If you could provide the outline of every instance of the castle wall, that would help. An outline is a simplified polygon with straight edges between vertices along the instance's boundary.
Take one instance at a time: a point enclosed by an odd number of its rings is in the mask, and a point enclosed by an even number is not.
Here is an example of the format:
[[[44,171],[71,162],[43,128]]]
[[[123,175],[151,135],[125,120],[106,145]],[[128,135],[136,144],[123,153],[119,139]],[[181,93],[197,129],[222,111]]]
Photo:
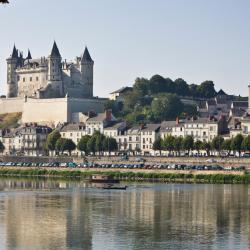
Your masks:
[[[0,114],[12,113],[21,112],[23,111],[24,98],[0,98]]]
[[[52,124],[56,124],[60,122],[67,122],[69,117],[67,105],[67,98],[63,98],[43,99],[33,99],[29,98],[28,97],[27,102],[24,103],[23,107],[22,122],[25,123],[35,122],[40,123]]]

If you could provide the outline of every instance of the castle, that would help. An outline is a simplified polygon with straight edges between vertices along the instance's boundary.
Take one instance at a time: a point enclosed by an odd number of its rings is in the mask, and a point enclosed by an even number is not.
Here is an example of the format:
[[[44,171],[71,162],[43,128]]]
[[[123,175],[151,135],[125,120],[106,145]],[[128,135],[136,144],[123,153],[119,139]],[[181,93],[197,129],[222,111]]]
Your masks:
[[[41,99],[50,98],[59,98],[64,97],[67,95],[77,98],[89,98],[93,97],[93,67],[94,63],[86,46],[82,56],[76,58],[74,62],[62,61],[62,57],[55,41],[50,54],[48,57],[42,57],[38,59],[33,59],[29,50],[26,58],[24,58],[22,53],[16,49],[15,44],[12,53],[8,59],[7,57],[7,97],[29,97]]]
[[[54,124],[68,122],[77,122],[82,113],[86,113],[92,111],[99,113],[104,111],[104,105],[107,99],[93,96],[93,69],[94,63],[86,46],[83,55],[76,58],[74,62],[63,60],[55,41],[50,54],[48,57],[42,57],[38,59],[33,59],[29,50],[26,59],[14,44],[13,52],[7,60],[7,97],[1,95],[0,102],[0,114],[11,113],[22,113],[22,123],[30,123],[34,122],[42,124]]]

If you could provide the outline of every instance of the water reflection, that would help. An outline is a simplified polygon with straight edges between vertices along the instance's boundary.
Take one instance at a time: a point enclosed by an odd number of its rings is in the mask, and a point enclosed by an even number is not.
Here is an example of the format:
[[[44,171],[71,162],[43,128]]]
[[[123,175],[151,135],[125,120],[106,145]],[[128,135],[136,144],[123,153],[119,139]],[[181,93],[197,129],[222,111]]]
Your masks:
[[[135,249],[239,249],[250,249],[250,185],[235,185],[149,184],[131,184],[127,191],[104,190],[90,187],[87,183],[80,181],[72,181],[45,179],[0,179],[0,240],[2,249]]]

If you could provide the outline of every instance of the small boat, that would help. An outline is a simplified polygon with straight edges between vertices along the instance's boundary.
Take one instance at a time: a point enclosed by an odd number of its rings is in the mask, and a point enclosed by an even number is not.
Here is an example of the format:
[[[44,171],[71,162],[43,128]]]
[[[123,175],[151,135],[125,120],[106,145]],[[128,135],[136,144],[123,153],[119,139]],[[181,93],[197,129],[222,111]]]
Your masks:
[[[119,183],[119,180],[117,180],[110,176],[106,175],[94,174],[96,175],[92,175],[90,179],[90,182],[97,183]]]
[[[127,186],[115,186],[110,185],[102,187],[102,189],[109,190],[126,190],[127,188]]]

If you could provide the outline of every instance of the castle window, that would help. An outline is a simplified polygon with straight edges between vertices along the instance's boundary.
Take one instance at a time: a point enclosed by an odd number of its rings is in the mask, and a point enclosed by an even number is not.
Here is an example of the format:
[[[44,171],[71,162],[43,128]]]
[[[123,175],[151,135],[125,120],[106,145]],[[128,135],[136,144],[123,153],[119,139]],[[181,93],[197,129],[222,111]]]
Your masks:
[[[32,81],[32,77],[30,77],[30,81]]]
[[[19,82],[20,80],[20,76],[18,74],[17,79]]]
[[[40,80],[38,79],[40,78],[36,77],[36,81]]]
[[[25,82],[25,76],[23,79],[23,82]]]

